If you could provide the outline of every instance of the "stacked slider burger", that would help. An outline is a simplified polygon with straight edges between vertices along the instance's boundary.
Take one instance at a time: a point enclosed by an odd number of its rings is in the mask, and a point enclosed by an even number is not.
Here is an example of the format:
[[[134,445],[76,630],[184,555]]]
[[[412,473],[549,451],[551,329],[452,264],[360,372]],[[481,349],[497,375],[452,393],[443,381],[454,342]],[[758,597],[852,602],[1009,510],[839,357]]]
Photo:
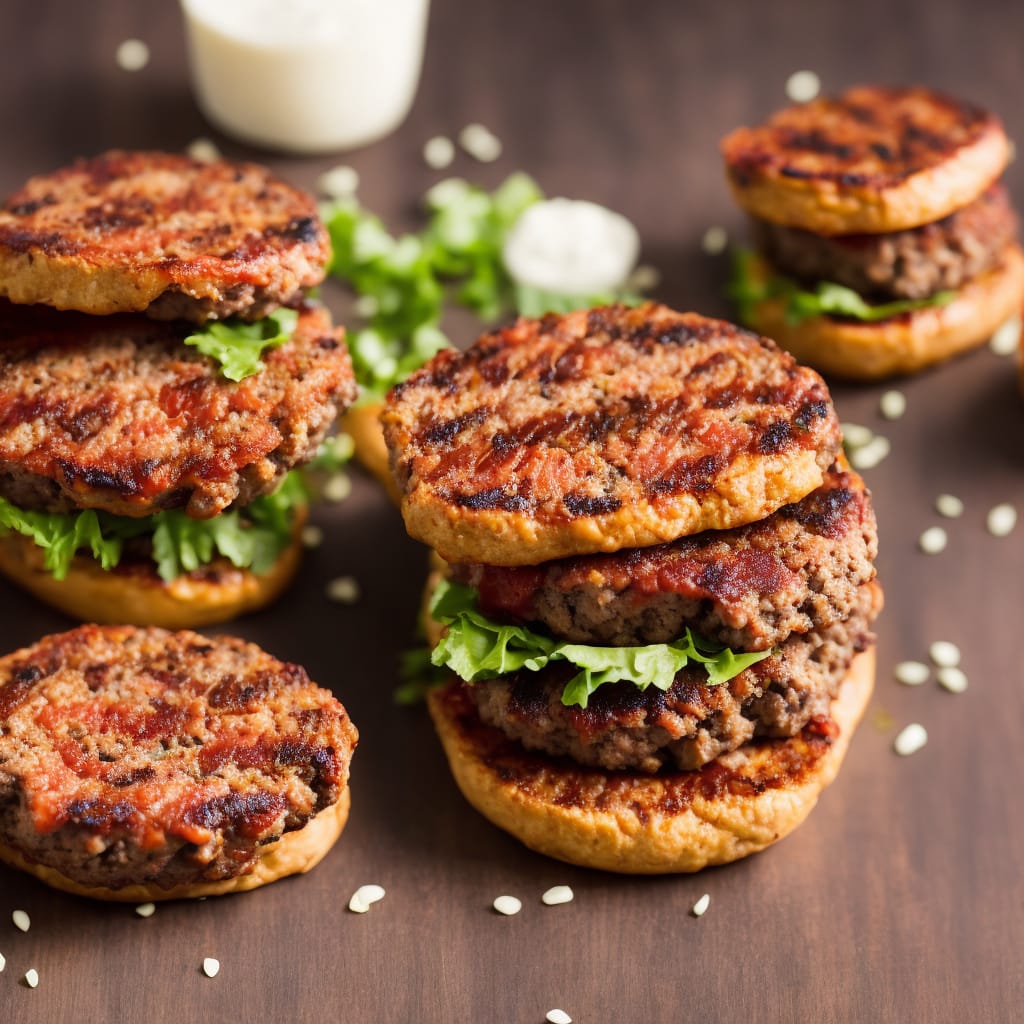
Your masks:
[[[182,627],[215,623],[268,603],[285,587],[297,564],[306,493],[291,471],[311,459],[336,416],[355,398],[355,384],[342,333],[304,291],[322,281],[330,247],[312,199],[255,165],[197,161],[171,154],[111,152],[29,180],[0,210],[0,570],[34,593],[79,619]]]
[[[542,853],[578,864],[634,874],[689,871],[743,857],[777,840],[801,822],[835,774],[873,685],[872,623],[882,603],[873,565],[877,538],[869,495],[841,456],[839,428],[825,383],[770,341],[720,321],[650,305],[637,309],[610,307],[525,321],[482,338],[465,352],[443,351],[389,394],[383,424],[408,531],[438,551],[447,569],[435,579],[428,626],[437,644],[432,659],[455,674],[427,698],[455,778],[467,799],[491,820]]]
[[[734,288],[743,321],[773,338],[801,359],[828,373],[861,379],[913,372],[982,343],[1024,303],[1024,258],[1016,241],[1017,219],[1000,178],[1009,157],[1009,144],[1000,121],[990,112],[920,87],[898,89],[869,86],[783,109],[759,127],[736,129],[721,143],[729,184],[737,203],[750,215],[758,257],[741,260]]]

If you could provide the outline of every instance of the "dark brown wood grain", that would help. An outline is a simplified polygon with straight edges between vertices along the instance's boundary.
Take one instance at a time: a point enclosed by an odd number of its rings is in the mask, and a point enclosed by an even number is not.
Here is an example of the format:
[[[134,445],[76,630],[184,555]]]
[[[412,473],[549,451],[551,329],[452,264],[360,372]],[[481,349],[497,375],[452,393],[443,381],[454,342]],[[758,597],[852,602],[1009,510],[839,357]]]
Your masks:
[[[1024,1000],[1024,907],[1019,856],[1024,845],[1024,710],[1020,610],[1024,605],[1024,525],[1004,540],[986,534],[985,513],[999,501],[1024,506],[1024,404],[1016,388],[1016,364],[984,350],[901,384],[909,402],[905,419],[887,424],[876,411],[884,386],[835,389],[842,420],[865,423],[892,439],[893,454],[866,477],[876,499],[887,607],[881,619],[877,692],[838,780],[803,827],[782,844],[745,862],[692,877],[631,879],[571,868],[532,854],[473,813],[454,788],[424,710],[393,706],[397,654],[410,638],[426,561],[377,486],[360,475],[350,500],[314,510],[328,536],[279,607],[228,627],[280,657],[298,661],[345,702],[363,737],[352,768],[352,818],[337,848],[313,873],[247,895],[159,906],[153,917],[62,895],[0,868],[0,1021],[240,1020],[534,1023],[557,1005],[581,1024],[693,1021],[1002,1022],[1018,1019]],[[0,193],[9,193],[29,175],[113,146],[179,149],[199,134],[214,136],[228,155],[261,158],[294,183],[311,188],[319,173],[342,159],[360,171],[362,200],[395,228],[416,226],[416,200],[437,177],[419,157],[424,140],[481,120],[504,141],[504,154],[494,166],[459,157],[452,171],[491,187],[513,169],[529,170],[547,192],[603,201],[633,219],[663,280],[655,296],[678,308],[725,315],[726,259],[701,253],[700,236],[714,223],[743,234],[720,169],[717,140],[737,124],[755,122],[784,102],[783,84],[791,71],[810,66],[833,92],[860,81],[925,82],[998,111],[1015,138],[1024,140],[1024,6],[868,0],[855,4],[577,0],[540,4],[434,0],[423,81],[411,117],[395,136],[342,158],[287,159],[237,146],[208,128],[189,97],[179,8],[172,2],[8,0],[0,46]],[[901,659],[923,659],[935,638],[958,642],[971,686],[963,696],[896,684],[891,671]],[[71,624],[5,584],[1,589],[0,647],[5,653]],[[915,549],[939,493],[963,497],[965,517],[948,523],[950,547],[932,558]],[[154,51],[149,67],[131,75],[114,64],[118,42],[142,37]],[[891,752],[897,728],[913,720],[927,725],[929,746],[906,760]],[[367,881],[385,885],[388,896],[363,917],[345,910],[350,893]],[[350,573],[362,584],[358,605],[334,605],[323,596],[328,580]],[[557,882],[573,885],[575,902],[548,909],[539,896]],[[502,892],[522,898],[522,913],[503,919],[489,908]],[[464,314],[450,319],[453,337],[466,344],[480,325]],[[1017,163],[1007,176],[1018,205],[1024,201],[1024,173]],[[350,299],[332,286],[327,299],[343,318]],[[9,923],[16,907],[32,915],[27,935]],[[711,909],[698,921],[688,909],[707,891]],[[205,955],[222,961],[217,979],[201,975]],[[20,982],[29,967],[40,972],[38,990]]]

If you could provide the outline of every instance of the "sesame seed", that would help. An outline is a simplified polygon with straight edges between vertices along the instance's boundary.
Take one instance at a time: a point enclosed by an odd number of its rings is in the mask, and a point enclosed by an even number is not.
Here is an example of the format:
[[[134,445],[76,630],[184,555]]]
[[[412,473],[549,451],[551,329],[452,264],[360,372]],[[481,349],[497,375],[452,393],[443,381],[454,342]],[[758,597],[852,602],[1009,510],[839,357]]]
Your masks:
[[[711,255],[715,255],[720,254],[725,251],[728,245],[728,235],[725,229],[719,226],[712,226],[705,231],[701,242],[701,247],[704,252]]]
[[[360,588],[357,580],[352,576],[343,576],[334,579],[327,584],[326,595],[330,600],[345,604],[355,604],[360,598]]]
[[[156,908],[154,903],[148,902],[136,906],[135,912],[139,917],[146,918],[151,917],[154,913]]]
[[[707,912],[710,902],[710,894],[704,893],[691,908],[691,912],[694,917],[701,917]]]
[[[344,198],[351,197],[357,192],[360,180],[358,172],[352,167],[348,165],[338,165],[331,168],[319,176],[317,180],[317,189],[321,194],[334,198]]]
[[[948,541],[948,537],[946,531],[941,527],[935,526],[927,529],[920,535],[919,542],[919,547],[922,552],[929,554],[936,554],[941,552],[946,548]]]
[[[549,1011],[546,1015],[546,1021],[550,1024],[572,1024],[572,1018],[562,1009],[556,1008]]]
[[[122,70],[133,72],[141,70],[148,64],[150,57],[150,51],[148,46],[144,41],[137,39],[125,39],[118,47],[116,53],[116,62]]]
[[[891,445],[888,439],[879,435],[874,435],[869,442],[861,447],[855,447],[849,454],[849,460],[852,466],[859,470],[873,469],[883,461],[891,452]]]
[[[964,511],[964,504],[962,500],[955,495],[947,494],[941,494],[936,498],[935,505],[936,512],[946,518],[958,518],[962,516]]]
[[[325,483],[322,492],[324,499],[336,503],[343,501],[351,494],[352,486],[351,480],[345,472],[334,473]]]
[[[209,978],[215,978],[219,972],[221,966],[218,959],[212,957],[208,957],[203,959],[202,972]]]
[[[309,549],[314,549],[318,547],[323,543],[324,535],[323,529],[314,524],[309,524],[304,526],[301,532],[301,542],[304,548]]]
[[[359,887],[351,897],[347,908],[352,912],[362,914],[367,912],[371,905],[383,899],[385,895],[385,890],[382,886],[375,884],[367,884]]]
[[[455,158],[455,147],[452,141],[444,136],[437,136],[430,138],[423,146],[423,159],[431,169],[440,170],[449,167]]]
[[[0,955],[0,972],[4,971],[6,964],[6,960],[2,953]]]
[[[992,352],[1000,356],[1011,356],[1017,353],[1020,343],[1022,324],[1020,317],[1014,316],[1009,319],[995,331],[990,340],[989,345]]]
[[[661,272],[654,266],[647,264],[641,264],[635,268],[627,280],[626,285],[628,289],[644,292],[657,288],[661,281]]]
[[[494,899],[492,906],[495,911],[505,916],[511,916],[516,914],[521,910],[522,904],[518,898],[510,895],[501,895]]]
[[[896,737],[894,743],[894,751],[901,756],[910,756],[924,747],[927,742],[927,733],[924,727],[918,723],[912,723],[904,728]]]
[[[954,667],[960,664],[961,656],[960,650],[954,643],[947,641],[934,641],[929,648],[929,655],[932,661],[936,666],[947,667]]]
[[[361,295],[353,302],[353,309],[356,314],[364,319],[369,319],[376,315],[379,310],[379,301],[374,295]]]
[[[812,100],[819,95],[821,85],[820,78],[815,72],[808,70],[800,70],[790,75],[786,82],[785,91],[788,98],[795,103],[803,103]]]
[[[30,988],[34,989],[38,986],[39,980],[38,972],[34,968],[30,968],[24,975],[24,983]]]
[[[844,445],[851,449],[863,447],[872,441],[875,433],[868,427],[860,424],[852,423],[842,423],[841,428]]]
[[[185,148],[188,156],[197,161],[205,163],[211,163],[220,159],[221,155],[219,149],[213,141],[205,137],[197,137]]]
[[[502,145],[499,139],[484,126],[480,124],[473,123],[466,126],[459,133],[459,144],[470,156],[481,162],[492,162],[500,157],[502,150]]]
[[[30,927],[30,920],[29,915],[24,911],[19,909],[12,912],[12,921],[15,927],[24,932],[28,932]]]
[[[571,902],[574,898],[574,894],[571,888],[565,885],[559,885],[548,889],[542,896],[542,901],[545,905],[550,906],[559,905]]]
[[[888,420],[898,420],[905,414],[907,401],[903,392],[896,390],[889,390],[882,394],[879,405],[881,415]]]
[[[941,686],[951,693],[960,694],[966,691],[968,684],[967,675],[957,666],[945,666],[938,669],[936,676],[937,680]]]
[[[907,686],[916,686],[925,683],[929,677],[930,671],[926,664],[915,661],[905,661],[897,665],[894,671],[894,675],[897,681]]]
[[[993,507],[989,512],[986,519],[987,530],[995,537],[1004,537],[1010,534],[1016,526],[1017,516],[1016,510],[1012,505],[1005,503]]]

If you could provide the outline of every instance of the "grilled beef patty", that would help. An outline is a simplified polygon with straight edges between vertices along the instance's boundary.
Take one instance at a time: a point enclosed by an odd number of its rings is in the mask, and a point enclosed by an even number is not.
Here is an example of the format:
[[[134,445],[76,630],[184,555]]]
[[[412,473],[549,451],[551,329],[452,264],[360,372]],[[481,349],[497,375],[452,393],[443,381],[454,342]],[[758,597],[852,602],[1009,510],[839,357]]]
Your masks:
[[[314,815],[337,802],[346,784],[357,733],[340,702],[310,681],[303,668],[278,661],[255,646],[233,638],[207,639],[195,633],[121,627],[82,626],[0,659],[0,841],[27,859],[53,868],[81,885],[117,889],[137,882],[164,887],[226,879],[248,873],[263,846],[305,825]]]

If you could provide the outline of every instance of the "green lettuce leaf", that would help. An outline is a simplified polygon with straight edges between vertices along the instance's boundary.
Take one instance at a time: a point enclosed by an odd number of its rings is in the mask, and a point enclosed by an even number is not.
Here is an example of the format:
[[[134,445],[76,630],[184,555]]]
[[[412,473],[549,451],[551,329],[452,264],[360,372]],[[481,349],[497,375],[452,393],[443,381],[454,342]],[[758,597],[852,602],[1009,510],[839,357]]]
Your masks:
[[[880,304],[870,304],[851,288],[832,282],[819,282],[812,291],[805,289],[792,280],[781,275],[762,277],[755,273],[756,256],[750,249],[736,249],[733,258],[733,273],[728,293],[737,306],[739,319],[748,325],[752,320],[753,308],[758,302],[772,298],[781,298],[786,301],[786,321],[794,325],[816,316],[834,316],[855,319],[865,322],[876,322],[920,309],[948,304],[956,294],[952,291],[941,291],[921,300],[898,300]]]
[[[184,342],[220,363],[222,374],[228,379],[236,382],[261,371],[265,367],[260,357],[266,350],[285,344],[295,331],[299,315],[295,310],[280,308],[263,319],[251,323],[234,319],[208,322],[199,330],[185,338]]]
[[[432,665],[448,667],[466,682],[478,682],[522,669],[536,671],[553,661],[566,661],[581,670],[564,687],[562,704],[586,708],[590,695],[607,682],[630,681],[642,691],[652,685],[661,690],[669,690],[677,673],[692,660],[705,666],[709,685],[721,685],[772,652],[738,653],[716,646],[687,630],[685,636],[672,643],[632,647],[609,647],[562,643],[523,627],[495,623],[478,611],[476,594],[473,588],[443,580],[436,590],[430,606],[431,616],[448,627],[432,655]]]
[[[0,530],[12,530],[28,537],[44,551],[44,566],[58,581],[66,577],[75,553],[89,551],[105,571],[119,565],[125,541],[148,537],[159,576],[168,582],[221,556],[227,558],[235,567],[250,569],[258,575],[269,571],[279,553],[291,542],[291,530],[296,509],[308,500],[305,486],[300,473],[290,473],[274,493],[256,499],[243,511],[226,512],[207,520],[193,520],[177,509],[137,519],[88,510],[61,515],[23,510],[0,498]]]

